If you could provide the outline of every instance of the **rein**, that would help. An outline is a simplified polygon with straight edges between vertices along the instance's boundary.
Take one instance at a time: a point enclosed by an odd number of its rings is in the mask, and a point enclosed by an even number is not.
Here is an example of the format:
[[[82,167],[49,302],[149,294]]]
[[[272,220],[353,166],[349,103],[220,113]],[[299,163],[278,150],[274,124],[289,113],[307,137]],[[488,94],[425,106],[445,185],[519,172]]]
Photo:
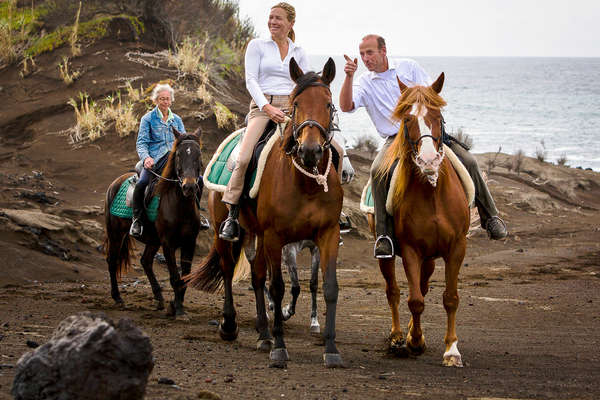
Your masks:
[[[177,168],[175,168],[175,171],[177,179],[168,178],[156,173],[152,169],[148,169],[148,171],[159,179],[164,181],[173,182],[179,182],[181,188],[183,185],[183,179],[180,178]],[[190,142],[195,144],[199,146],[197,142],[195,140],[191,139],[184,139],[186,140],[182,140],[179,144],[180,145],[186,142]],[[202,179],[202,175],[199,175],[199,179]],[[195,186],[198,186],[197,182]]]
[[[437,138],[431,135],[424,135],[420,136],[418,140],[414,141],[410,138],[407,125],[404,121],[402,126],[404,127],[403,131],[405,139],[410,145],[413,156],[417,156],[418,154],[416,146],[418,146],[419,142],[428,137],[432,139],[438,146],[438,152],[443,158],[444,152],[443,146],[445,129],[444,128],[444,122],[442,117],[441,124],[441,128],[442,136]]]
[[[322,185],[324,192],[328,192],[327,177],[329,173],[332,163],[332,153],[331,148],[328,148],[328,153],[329,159],[326,170],[323,175],[318,174],[318,170],[316,166],[314,168],[314,175],[305,170],[296,162],[294,158],[292,158],[292,162],[295,167],[302,173],[307,176],[316,180],[318,185]]]

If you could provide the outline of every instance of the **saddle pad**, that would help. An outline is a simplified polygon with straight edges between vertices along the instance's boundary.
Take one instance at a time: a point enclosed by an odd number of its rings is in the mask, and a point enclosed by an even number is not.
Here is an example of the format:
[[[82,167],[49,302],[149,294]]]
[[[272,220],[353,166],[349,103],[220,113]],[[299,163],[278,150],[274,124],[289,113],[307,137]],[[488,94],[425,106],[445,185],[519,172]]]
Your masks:
[[[475,190],[473,182],[468,172],[462,163],[451,149],[444,144],[444,151],[458,175],[466,195],[470,209],[474,206],[474,202]],[[360,208],[362,212],[374,214],[374,200],[372,196],[371,185],[371,181],[370,178],[363,190],[360,203]],[[393,215],[393,190],[396,183],[397,173],[398,169],[396,168],[393,172],[386,202],[386,210],[388,214]]]
[[[114,216],[122,218],[133,218],[132,208],[126,205],[126,193],[133,177],[133,176],[123,182],[120,187],[110,206],[110,213]],[[160,201],[160,196],[154,196],[148,205],[146,212],[148,218],[152,223],[156,220],[158,213],[158,208]]]
[[[233,151],[238,145],[242,134],[245,128],[242,128],[232,133],[226,138],[222,142],[215,152],[205,171],[204,178],[204,184],[208,189],[224,193],[232,173],[227,166],[228,160],[232,153],[238,153]],[[276,132],[271,137],[265,145],[259,157],[256,170],[253,171],[248,186],[250,187],[249,194],[249,198],[255,198],[257,194],[267,157],[275,142],[279,139],[281,131],[285,129],[286,124],[277,125]]]

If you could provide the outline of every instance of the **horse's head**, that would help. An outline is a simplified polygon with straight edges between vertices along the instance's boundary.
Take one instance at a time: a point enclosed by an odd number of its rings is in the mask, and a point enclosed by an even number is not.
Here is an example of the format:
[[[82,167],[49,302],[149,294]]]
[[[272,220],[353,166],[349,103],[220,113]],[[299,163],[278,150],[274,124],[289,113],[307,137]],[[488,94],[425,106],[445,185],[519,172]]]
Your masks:
[[[444,158],[443,145],[443,137],[441,108],[447,104],[439,94],[443,86],[444,76],[442,72],[435,82],[430,87],[417,86],[409,88],[398,79],[398,83],[402,93],[392,117],[402,122],[401,127],[403,138],[410,146],[412,153],[412,158],[420,171],[434,187],[436,185],[440,166]]]
[[[199,188],[198,184],[198,180],[201,175],[204,168],[201,156],[201,151],[200,128],[191,134],[181,134],[173,127],[173,132],[176,139],[172,149],[172,153],[163,173],[163,176],[169,178],[175,178],[180,184],[183,194],[187,197],[198,192]]]
[[[297,85],[291,95],[290,105],[291,113],[291,128],[283,143],[284,150],[289,154],[295,153],[306,168],[311,169],[316,168],[323,155],[325,149],[329,146],[335,127],[333,121],[335,117],[336,111],[332,101],[329,85],[335,76],[335,64],[330,57],[323,68],[322,76],[312,71],[304,73],[292,57],[290,64],[290,76]]]

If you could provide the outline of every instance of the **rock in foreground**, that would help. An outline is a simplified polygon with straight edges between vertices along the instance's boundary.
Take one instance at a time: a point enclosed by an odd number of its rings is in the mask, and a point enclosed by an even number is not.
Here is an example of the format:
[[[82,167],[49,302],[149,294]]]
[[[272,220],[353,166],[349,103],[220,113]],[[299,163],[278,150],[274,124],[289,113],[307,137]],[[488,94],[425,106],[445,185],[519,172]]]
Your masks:
[[[48,342],[35,350],[24,354],[18,362],[11,395],[18,400],[44,399],[143,399],[148,378],[154,366],[150,339],[128,319],[121,319],[116,325],[103,314],[85,312],[67,318],[61,322]]]

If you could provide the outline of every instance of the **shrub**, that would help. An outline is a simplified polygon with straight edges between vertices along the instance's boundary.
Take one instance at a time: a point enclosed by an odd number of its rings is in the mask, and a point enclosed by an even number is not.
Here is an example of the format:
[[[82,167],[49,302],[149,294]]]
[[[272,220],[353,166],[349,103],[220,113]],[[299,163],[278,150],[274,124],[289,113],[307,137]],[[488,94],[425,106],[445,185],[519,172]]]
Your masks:
[[[205,104],[210,104],[212,101],[212,95],[205,84],[201,84],[198,88],[196,92],[196,97],[200,100]]]
[[[177,46],[177,51],[175,54],[169,53],[169,66],[175,66],[182,76],[189,75],[198,78],[202,84],[207,81],[209,72],[208,65],[201,62],[205,57],[205,49],[209,38],[207,34],[202,42],[187,36],[183,41],[182,44]]]
[[[495,168],[497,160],[497,158],[501,152],[502,148],[501,145],[498,150],[494,155],[495,156],[488,158],[486,162],[487,168],[487,170],[488,176],[494,168]]]
[[[473,138],[468,134],[464,132],[462,127],[461,127],[457,130],[456,134],[452,133],[452,137],[453,135],[458,141],[462,143],[470,150],[473,148]]]
[[[355,149],[367,152],[371,155],[371,158],[377,150],[377,144],[375,140],[371,137],[370,136],[366,136],[361,138],[360,138],[357,142]]]
[[[547,157],[547,152],[545,146],[544,140],[541,140],[540,143],[541,147],[537,147],[535,151],[535,157],[541,162],[545,162],[545,161]]]
[[[215,102],[213,109],[218,127],[222,129],[235,127],[236,121],[237,123],[237,118],[226,106],[219,102]]]
[[[524,159],[524,153],[522,149],[520,149],[516,151],[517,152],[513,155],[512,164],[512,170],[514,170],[517,174],[521,174],[520,173]]]
[[[565,153],[562,153],[560,157],[557,160],[557,164],[561,166],[562,166],[566,165],[567,159],[567,157]]]

